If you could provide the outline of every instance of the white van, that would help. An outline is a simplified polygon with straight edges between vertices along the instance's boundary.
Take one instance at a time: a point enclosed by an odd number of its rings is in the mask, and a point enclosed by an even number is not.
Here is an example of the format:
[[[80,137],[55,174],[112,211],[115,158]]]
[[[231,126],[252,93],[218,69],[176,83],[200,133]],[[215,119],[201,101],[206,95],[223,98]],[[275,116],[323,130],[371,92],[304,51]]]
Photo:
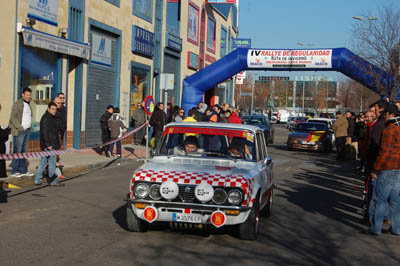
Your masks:
[[[281,109],[283,110],[278,110],[278,115],[277,117],[278,123],[287,123],[288,121],[288,117],[289,119],[290,114],[287,110]]]

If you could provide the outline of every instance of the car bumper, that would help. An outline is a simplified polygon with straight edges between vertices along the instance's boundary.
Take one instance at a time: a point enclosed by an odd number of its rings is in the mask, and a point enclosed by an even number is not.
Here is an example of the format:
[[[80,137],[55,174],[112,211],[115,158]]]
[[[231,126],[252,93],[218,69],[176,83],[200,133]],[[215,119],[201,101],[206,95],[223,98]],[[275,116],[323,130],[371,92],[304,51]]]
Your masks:
[[[244,223],[247,219],[250,212],[250,207],[234,206],[213,205],[176,202],[155,201],[143,200],[134,200],[130,199],[131,206],[134,212],[138,218],[144,220],[144,208],[139,208],[135,206],[138,204],[144,204],[156,208],[158,213],[157,218],[154,222],[181,222],[188,223],[207,224],[211,224],[210,217],[213,212],[218,210],[224,212],[226,216],[226,221],[224,225],[232,225]],[[201,219],[194,221],[185,221],[177,220],[177,214],[193,214]],[[229,214],[229,211],[238,211],[238,215],[233,215]]]
[[[288,146],[289,148],[294,149],[308,150],[319,151],[323,151],[324,149],[324,145],[322,144],[309,144],[293,143],[289,143]]]

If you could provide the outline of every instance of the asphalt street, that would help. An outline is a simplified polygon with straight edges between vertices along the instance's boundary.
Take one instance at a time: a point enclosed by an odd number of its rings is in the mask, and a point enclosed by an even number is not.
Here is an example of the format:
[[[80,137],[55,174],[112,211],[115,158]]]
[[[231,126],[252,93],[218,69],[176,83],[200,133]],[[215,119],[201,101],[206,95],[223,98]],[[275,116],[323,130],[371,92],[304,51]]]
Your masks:
[[[360,222],[361,217],[357,212],[361,205],[362,179],[352,169],[354,162],[336,162],[333,154],[323,154],[314,152],[288,151],[285,143],[289,132],[280,125],[275,125],[275,142],[267,149],[274,162],[275,176],[278,186],[275,193],[273,215],[269,218],[261,218],[260,233],[257,241],[244,241],[237,238],[233,228],[214,229],[207,231],[195,231],[173,230],[157,225],[145,233],[134,233],[126,231],[125,216],[126,196],[129,190],[129,179],[140,163],[113,164],[107,167],[89,172],[65,181],[65,187],[34,187],[8,192],[8,203],[0,203],[0,265],[222,265],[400,265],[400,237],[387,234],[376,237],[364,235],[358,232],[365,227]]]

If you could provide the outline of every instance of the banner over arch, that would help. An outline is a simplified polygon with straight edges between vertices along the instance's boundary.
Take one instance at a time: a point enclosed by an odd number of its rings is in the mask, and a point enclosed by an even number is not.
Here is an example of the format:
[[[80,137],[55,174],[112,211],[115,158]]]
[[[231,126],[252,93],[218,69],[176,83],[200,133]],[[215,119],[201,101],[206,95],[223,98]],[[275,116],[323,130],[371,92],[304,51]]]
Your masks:
[[[390,74],[375,66],[345,48],[317,49],[266,49],[238,48],[232,52],[212,64],[188,77],[183,80],[183,85],[182,106],[186,112],[203,100],[203,93],[211,89],[235,75],[241,71],[246,70],[289,71],[337,71],[357,81],[368,88],[378,93],[379,91],[377,84],[381,84],[387,92],[394,84],[394,79]]]

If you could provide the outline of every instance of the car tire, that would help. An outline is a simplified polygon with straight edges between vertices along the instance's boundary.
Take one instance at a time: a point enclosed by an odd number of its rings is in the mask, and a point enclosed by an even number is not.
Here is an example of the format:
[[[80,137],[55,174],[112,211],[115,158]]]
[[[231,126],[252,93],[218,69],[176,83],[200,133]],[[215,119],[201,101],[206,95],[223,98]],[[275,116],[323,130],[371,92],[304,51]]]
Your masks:
[[[272,137],[270,139],[269,143],[272,144],[274,143],[274,135],[272,135]]]
[[[261,217],[270,217],[272,215],[273,199],[273,187],[271,187],[268,192],[268,199],[266,205],[261,209],[260,214]]]
[[[247,219],[245,222],[239,225],[239,238],[243,240],[256,240],[257,238],[259,226],[260,211],[259,198],[259,194],[258,194],[253,204],[253,206]]]
[[[269,133],[266,133],[265,136],[265,140],[266,146],[268,146],[270,137]]]
[[[147,230],[147,226],[148,224],[144,221],[138,218],[134,212],[130,203],[127,204],[126,213],[126,217],[127,227],[129,231],[134,232],[144,232]]]

